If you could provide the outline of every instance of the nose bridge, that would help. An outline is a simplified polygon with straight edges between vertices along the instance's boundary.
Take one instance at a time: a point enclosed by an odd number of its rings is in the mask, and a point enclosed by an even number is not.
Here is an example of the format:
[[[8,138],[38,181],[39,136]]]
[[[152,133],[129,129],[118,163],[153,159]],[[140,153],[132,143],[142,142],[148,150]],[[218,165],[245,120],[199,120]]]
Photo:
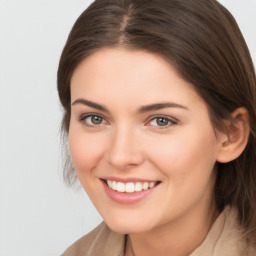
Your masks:
[[[119,169],[124,169],[128,168],[132,166],[139,165],[143,161],[143,157],[139,142],[138,133],[135,128],[124,124],[113,129],[110,144],[108,150],[108,160],[110,164]]]

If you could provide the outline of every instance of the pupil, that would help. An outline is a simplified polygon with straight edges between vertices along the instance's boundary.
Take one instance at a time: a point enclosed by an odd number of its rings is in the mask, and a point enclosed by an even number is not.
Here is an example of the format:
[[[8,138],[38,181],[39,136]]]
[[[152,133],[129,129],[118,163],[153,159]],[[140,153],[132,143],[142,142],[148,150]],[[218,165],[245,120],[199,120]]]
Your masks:
[[[168,120],[164,118],[159,118],[157,119],[157,123],[159,126],[163,126],[168,125]]]
[[[102,118],[98,116],[93,116],[92,119],[92,123],[95,124],[101,124],[102,120]]]

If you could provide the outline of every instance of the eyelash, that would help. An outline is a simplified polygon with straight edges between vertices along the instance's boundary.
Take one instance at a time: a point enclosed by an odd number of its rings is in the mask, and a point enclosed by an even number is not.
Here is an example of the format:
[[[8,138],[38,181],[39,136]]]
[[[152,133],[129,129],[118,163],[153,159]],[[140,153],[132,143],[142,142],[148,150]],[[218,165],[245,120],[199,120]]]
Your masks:
[[[89,127],[98,127],[102,125],[108,124],[108,123],[104,117],[100,115],[96,114],[88,114],[86,115],[82,115],[79,119],[79,121],[83,123],[85,125]],[[150,126],[151,121],[152,122],[155,120],[156,123],[157,121],[157,119],[161,119],[165,120],[168,124],[163,126],[159,125],[151,125],[151,126],[156,127],[162,129],[168,128],[177,124],[178,122],[178,121],[172,118],[162,115],[158,115],[156,116],[150,117],[149,121],[147,121],[146,126]],[[91,122],[90,120],[91,124],[87,123],[89,122],[85,120],[88,118],[99,118],[103,123],[96,124],[92,124],[92,119]]]
[[[167,121],[168,124],[166,125],[160,126],[162,125],[153,125],[151,126],[156,127],[162,129],[168,128],[177,124],[179,122],[173,118],[171,118],[167,116],[162,115],[159,115],[151,117],[149,121],[147,123],[148,127],[149,126],[151,122],[155,120],[156,123],[158,118],[159,121],[159,119],[163,119],[163,120]]]
[[[103,123],[97,124],[89,124],[88,121],[86,121],[87,118],[91,118],[95,117],[100,118],[103,122],[105,121],[106,123],[106,119],[102,116],[97,114],[93,114],[93,113],[91,114],[83,115],[79,118],[79,122],[80,121],[85,125],[89,127],[97,127],[101,125],[104,125],[104,123],[102,124]]]

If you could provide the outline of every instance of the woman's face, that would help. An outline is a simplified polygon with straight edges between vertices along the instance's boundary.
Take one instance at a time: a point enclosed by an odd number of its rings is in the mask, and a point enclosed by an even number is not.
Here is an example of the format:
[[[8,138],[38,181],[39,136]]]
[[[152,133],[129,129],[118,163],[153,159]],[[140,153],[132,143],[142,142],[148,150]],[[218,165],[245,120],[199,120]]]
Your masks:
[[[206,104],[193,88],[191,84],[182,79],[173,67],[158,55],[142,51],[131,51],[123,49],[110,49],[106,48],[98,51],[80,63],[73,75],[71,81],[71,116],[69,134],[69,145],[72,158],[79,180],[97,209],[111,229],[121,233],[136,233],[149,231],[167,224],[174,225],[183,220],[188,224],[198,218],[209,215],[209,210],[213,204],[213,190],[215,179],[214,167],[221,144],[218,140],[209,118]]]

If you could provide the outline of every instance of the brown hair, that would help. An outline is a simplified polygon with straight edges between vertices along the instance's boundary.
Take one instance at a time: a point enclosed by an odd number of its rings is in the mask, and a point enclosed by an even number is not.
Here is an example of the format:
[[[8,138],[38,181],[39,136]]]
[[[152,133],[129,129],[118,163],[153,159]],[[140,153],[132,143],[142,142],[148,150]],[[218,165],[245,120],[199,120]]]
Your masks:
[[[82,60],[103,47],[121,47],[133,50],[145,50],[160,55],[173,65],[183,78],[193,84],[195,89],[208,105],[209,113],[213,126],[222,132],[225,128],[223,120],[227,119],[231,120],[231,112],[242,106],[248,110],[250,117],[250,126],[251,130],[248,143],[245,150],[239,158],[226,164],[217,164],[217,178],[215,188],[215,195],[217,206],[220,211],[228,204],[235,206],[238,210],[240,223],[249,237],[256,237],[256,105],[256,85],[255,72],[248,48],[237,24],[232,15],[220,4],[214,0],[96,0],[83,12],[74,25],[63,50],[59,65],[58,76],[58,89],[60,100],[64,109],[63,128],[67,135],[69,129],[70,115],[70,80],[75,69]],[[71,181],[74,171],[68,168],[64,174]],[[65,163],[70,164],[70,159]]]

